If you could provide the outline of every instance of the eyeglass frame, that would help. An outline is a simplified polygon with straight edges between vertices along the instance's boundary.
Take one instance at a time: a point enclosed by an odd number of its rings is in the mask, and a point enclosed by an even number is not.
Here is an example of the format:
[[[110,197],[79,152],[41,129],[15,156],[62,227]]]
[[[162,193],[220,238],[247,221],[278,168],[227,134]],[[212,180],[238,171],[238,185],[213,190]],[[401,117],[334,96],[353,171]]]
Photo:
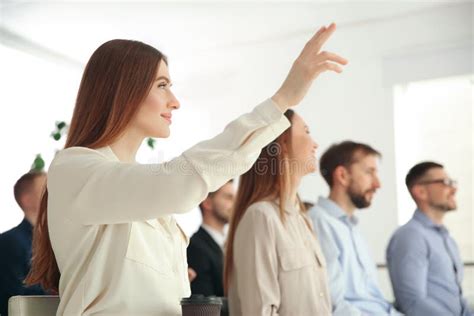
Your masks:
[[[446,178],[442,179],[438,179],[421,181],[415,184],[426,185],[439,183],[449,187],[454,188],[456,189],[458,186],[458,182],[455,180],[449,178]]]

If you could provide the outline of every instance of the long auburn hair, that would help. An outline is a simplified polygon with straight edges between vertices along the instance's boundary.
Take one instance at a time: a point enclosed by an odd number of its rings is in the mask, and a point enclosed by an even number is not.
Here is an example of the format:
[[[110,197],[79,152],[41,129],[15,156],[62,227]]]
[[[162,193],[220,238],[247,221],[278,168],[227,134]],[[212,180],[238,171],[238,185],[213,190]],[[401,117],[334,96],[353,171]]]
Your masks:
[[[240,222],[250,205],[259,201],[278,199],[279,203],[279,216],[282,222],[285,223],[285,204],[289,197],[290,183],[290,166],[288,152],[282,149],[291,145],[291,128],[289,128],[277,138],[265,147],[262,150],[258,158],[250,170],[243,174],[240,178],[234,206],[229,226],[229,231],[226,244],[224,274],[224,288],[226,295],[227,293],[234,267],[233,264],[233,245],[237,228]],[[291,122],[295,112],[289,109],[284,114],[288,119]],[[297,195],[297,199],[301,210],[304,213],[305,207]]]
[[[95,149],[103,147],[112,143],[122,135],[137,112],[141,103],[145,100],[156,78],[157,71],[162,59],[167,65],[167,59],[160,51],[144,43],[137,41],[116,39],[106,42],[96,49],[90,58],[85,68],[78,92],[75,107],[66,142],[65,148],[77,146]],[[32,248],[32,263],[30,271],[25,280],[26,285],[40,284],[44,289],[58,293],[60,273],[52,247],[48,229],[47,211],[48,201],[48,192],[45,186],[38,217],[34,230]]]

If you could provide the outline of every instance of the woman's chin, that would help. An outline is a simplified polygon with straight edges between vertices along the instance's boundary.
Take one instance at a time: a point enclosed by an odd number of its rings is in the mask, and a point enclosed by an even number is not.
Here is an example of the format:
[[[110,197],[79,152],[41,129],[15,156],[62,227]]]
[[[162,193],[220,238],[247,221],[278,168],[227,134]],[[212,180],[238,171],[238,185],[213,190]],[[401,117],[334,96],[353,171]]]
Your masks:
[[[305,163],[303,167],[304,168],[304,172],[305,176],[307,174],[315,173],[317,170],[317,166],[314,160],[315,159],[310,159]]]
[[[313,174],[315,173],[316,169],[308,169],[310,170],[306,170],[306,173],[305,171],[304,176],[308,175]]]
[[[166,130],[168,131],[162,131],[151,133],[152,135],[149,137],[158,138],[168,138],[170,135],[170,130]]]

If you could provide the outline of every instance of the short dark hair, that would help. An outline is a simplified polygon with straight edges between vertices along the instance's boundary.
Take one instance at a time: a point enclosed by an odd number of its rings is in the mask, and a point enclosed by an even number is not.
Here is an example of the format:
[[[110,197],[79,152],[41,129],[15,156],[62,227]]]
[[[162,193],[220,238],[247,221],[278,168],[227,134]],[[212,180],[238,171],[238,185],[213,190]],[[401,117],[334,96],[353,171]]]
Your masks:
[[[21,199],[23,195],[30,192],[36,179],[42,176],[46,176],[46,173],[42,171],[31,171],[21,176],[16,182],[14,186],[14,196],[16,201],[21,208],[23,208],[22,204],[21,203]]]
[[[225,183],[215,191],[211,192],[209,192],[207,197],[206,198],[206,199],[211,197],[217,193],[223,186],[229,183],[233,183],[233,179],[231,179]],[[199,204],[199,208],[202,214],[203,211],[202,204],[203,203],[205,199]]]
[[[381,157],[380,153],[369,145],[352,141],[347,140],[340,143],[335,144],[331,145],[329,149],[324,152],[320,160],[320,170],[321,174],[330,187],[334,186],[333,185],[333,174],[335,170],[338,166],[343,166],[347,168],[352,164],[356,162],[355,157],[357,153],[361,153],[364,157],[369,155],[373,155]]]
[[[409,191],[429,170],[436,168],[444,168],[444,166],[438,163],[430,161],[426,161],[417,164],[411,168],[406,176],[405,181],[406,185]]]

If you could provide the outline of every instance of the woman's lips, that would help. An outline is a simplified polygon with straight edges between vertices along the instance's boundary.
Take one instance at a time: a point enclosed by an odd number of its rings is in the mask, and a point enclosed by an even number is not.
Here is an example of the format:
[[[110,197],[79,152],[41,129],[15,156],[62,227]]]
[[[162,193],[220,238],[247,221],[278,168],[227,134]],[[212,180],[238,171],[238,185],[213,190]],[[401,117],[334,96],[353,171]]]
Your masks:
[[[171,121],[172,115],[170,114],[161,114],[161,118],[162,117],[170,124],[172,123],[172,119]]]

